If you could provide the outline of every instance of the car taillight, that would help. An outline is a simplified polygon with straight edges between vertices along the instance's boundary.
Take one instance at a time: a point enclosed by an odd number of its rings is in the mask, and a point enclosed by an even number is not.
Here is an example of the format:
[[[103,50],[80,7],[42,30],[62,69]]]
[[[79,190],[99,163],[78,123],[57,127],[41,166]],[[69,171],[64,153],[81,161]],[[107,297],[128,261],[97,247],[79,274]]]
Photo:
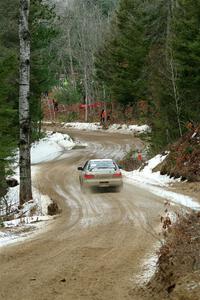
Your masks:
[[[94,175],[89,174],[85,174],[84,177],[86,179],[93,179],[94,177]]]
[[[119,177],[117,178],[121,177],[122,177],[122,176],[121,172],[117,172],[119,173],[115,173],[114,172],[113,177]]]

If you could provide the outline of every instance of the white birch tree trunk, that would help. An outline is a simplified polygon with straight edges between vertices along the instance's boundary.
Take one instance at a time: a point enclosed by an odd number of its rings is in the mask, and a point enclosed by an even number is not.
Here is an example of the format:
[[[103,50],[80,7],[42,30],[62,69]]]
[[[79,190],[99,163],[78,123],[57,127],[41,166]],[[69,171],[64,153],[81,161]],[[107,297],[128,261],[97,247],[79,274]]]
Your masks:
[[[72,52],[71,41],[70,30],[67,30],[68,44],[69,48],[68,52],[69,51],[70,67],[71,72],[72,84],[75,91],[76,89],[76,83],[74,71],[73,62]]]
[[[69,58],[66,67],[66,76],[70,79],[72,79],[73,88],[76,90],[80,83],[82,87],[82,95],[84,95],[84,100],[86,105],[91,103],[100,93],[95,87],[95,67],[94,54],[96,53],[103,41],[104,34],[108,26],[106,17],[102,15],[101,9],[92,1],[78,0],[69,1],[69,7],[63,12],[61,25],[64,33],[62,43],[60,47],[61,57],[65,65],[66,63],[65,57]],[[87,121],[90,113],[92,113],[92,109],[86,106],[85,113],[85,121]]]
[[[32,199],[31,173],[30,152],[30,122],[29,105],[30,83],[30,36],[28,22],[29,16],[30,0],[20,0],[20,8],[19,31],[20,48],[20,52],[19,89],[19,124],[20,128],[19,147],[19,158],[20,180],[20,206],[31,199]]]
[[[168,11],[167,30],[167,37],[166,44],[167,50],[166,48],[167,58],[167,63],[169,68],[171,85],[172,85],[172,92],[175,103],[176,118],[177,120],[179,131],[180,136],[182,136],[182,131],[180,115],[181,113],[181,103],[179,95],[179,93],[177,85],[177,69],[173,53],[173,48],[171,42],[171,38],[173,34],[171,27],[171,24],[173,20],[174,16],[174,10],[177,5],[178,5],[176,0],[170,0],[168,6]]]
[[[85,97],[85,122],[89,121],[88,120],[88,103],[89,105],[88,96],[88,90],[87,75],[87,70],[85,70],[84,75],[84,81]]]

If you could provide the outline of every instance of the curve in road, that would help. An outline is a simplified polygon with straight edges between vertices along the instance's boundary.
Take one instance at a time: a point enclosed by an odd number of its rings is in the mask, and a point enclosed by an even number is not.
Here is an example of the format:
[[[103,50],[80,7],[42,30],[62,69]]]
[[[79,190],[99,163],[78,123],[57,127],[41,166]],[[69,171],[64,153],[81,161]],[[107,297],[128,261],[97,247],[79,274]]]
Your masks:
[[[58,202],[62,212],[52,225],[43,233],[23,243],[1,249],[0,262],[1,267],[0,276],[0,299],[11,300],[33,299],[48,300],[54,299],[77,300],[109,300],[138,299],[134,292],[137,275],[142,272],[142,261],[146,255],[152,251],[153,247],[158,240],[156,233],[159,225],[159,215],[164,211],[163,200],[140,188],[126,183],[121,193],[107,192],[82,194],[79,186],[77,166],[81,165],[89,158],[103,158],[107,157],[118,159],[133,145],[140,149],[142,145],[140,140],[132,136],[115,134],[68,131],[72,137],[88,144],[86,148],[72,150],[68,153],[64,153],[60,159],[40,165],[33,184],[44,194],[48,194],[51,198]]]

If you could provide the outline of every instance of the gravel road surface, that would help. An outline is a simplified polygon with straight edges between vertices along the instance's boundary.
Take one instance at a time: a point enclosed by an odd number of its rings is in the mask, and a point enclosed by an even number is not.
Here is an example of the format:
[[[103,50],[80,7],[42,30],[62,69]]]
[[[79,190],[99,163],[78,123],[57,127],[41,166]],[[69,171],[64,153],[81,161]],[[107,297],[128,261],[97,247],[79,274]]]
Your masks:
[[[81,166],[88,158],[120,158],[133,144],[138,148],[142,148],[142,142],[130,135],[110,134],[99,132],[92,132],[64,130],[74,138],[87,143],[88,147],[80,149],[75,149],[65,153],[60,159],[40,165],[34,183],[42,193],[47,194],[57,202],[62,212],[44,232],[22,243],[2,248],[0,254],[0,299],[5,300],[49,300],[53,299],[78,300],[107,300],[140,299],[134,293],[134,289],[138,284],[138,276],[145,275],[142,267],[144,259],[154,251],[154,245],[159,242],[154,236],[159,229],[159,216],[164,210],[163,200],[147,191],[129,184],[125,181],[123,190],[119,193],[109,191],[82,194],[79,186],[77,166]]]

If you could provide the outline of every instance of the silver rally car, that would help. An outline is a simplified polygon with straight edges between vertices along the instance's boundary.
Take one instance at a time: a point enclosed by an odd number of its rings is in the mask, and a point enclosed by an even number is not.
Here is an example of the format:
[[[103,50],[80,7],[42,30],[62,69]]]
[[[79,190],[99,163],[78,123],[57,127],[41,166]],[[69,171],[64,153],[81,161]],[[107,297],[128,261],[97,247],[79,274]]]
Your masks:
[[[116,189],[116,191],[120,191],[123,185],[122,174],[120,170],[120,168],[116,163],[116,162],[111,159],[93,159],[88,161],[87,161],[84,166],[85,167],[78,167],[78,170],[81,171],[79,175],[80,184],[82,189],[89,188],[104,188],[111,187]]]

